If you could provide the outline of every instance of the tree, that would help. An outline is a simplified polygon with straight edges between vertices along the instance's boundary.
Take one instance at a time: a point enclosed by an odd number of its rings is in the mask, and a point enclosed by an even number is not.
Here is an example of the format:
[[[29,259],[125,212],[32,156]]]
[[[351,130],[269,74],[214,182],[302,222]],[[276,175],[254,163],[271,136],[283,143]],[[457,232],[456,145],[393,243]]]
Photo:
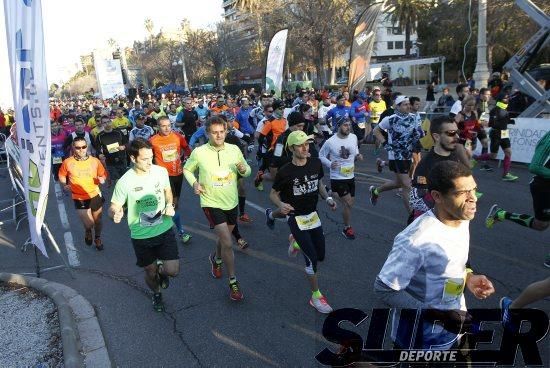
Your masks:
[[[144,25],[146,30],[149,35],[150,43],[150,48],[152,48],[152,42],[154,25],[152,20],[150,18],[146,18],[144,22]]]
[[[405,32],[405,55],[410,57],[411,44],[410,37],[416,30],[418,21],[424,13],[427,8],[427,3],[423,0],[391,0],[390,3],[393,8],[391,11],[390,19],[395,26],[399,27],[401,31]]]

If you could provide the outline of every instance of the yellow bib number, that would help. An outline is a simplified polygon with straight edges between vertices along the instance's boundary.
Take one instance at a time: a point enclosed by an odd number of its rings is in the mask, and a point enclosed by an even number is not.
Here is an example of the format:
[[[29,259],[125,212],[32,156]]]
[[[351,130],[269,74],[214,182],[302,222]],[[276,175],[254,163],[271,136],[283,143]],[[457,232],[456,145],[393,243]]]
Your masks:
[[[354,165],[348,165],[346,166],[341,166],[340,169],[340,173],[342,176],[349,177],[353,175],[354,171]]]
[[[316,211],[313,212],[307,215],[296,216],[295,218],[298,226],[300,230],[304,231],[305,230],[310,230],[318,227],[321,226],[321,222],[319,217]]]
[[[450,278],[445,281],[443,295],[443,302],[447,303],[459,300],[463,293],[464,287],[464,278]]]
[[[111,153],[115,153],[119,151],[119,143],[111,143],[113,144],[108,144],[106,147],[108,152]]]
[[[212,184],[214,188],[221,188],[227,186],[231,184],[231,175],[232,173],[228,170],[224,170],[226,171],[219,171],[215,173],[215,174],[211,176]]]
[[[509,138],[509,131],[507,128],[506,130],[502,130],[501,133],[501,139],[508,138]]]
[[[164,162],[172,162],[176,161],[177,157],[177,150],[175,149],[166,149],[162,151],[162,158]]]

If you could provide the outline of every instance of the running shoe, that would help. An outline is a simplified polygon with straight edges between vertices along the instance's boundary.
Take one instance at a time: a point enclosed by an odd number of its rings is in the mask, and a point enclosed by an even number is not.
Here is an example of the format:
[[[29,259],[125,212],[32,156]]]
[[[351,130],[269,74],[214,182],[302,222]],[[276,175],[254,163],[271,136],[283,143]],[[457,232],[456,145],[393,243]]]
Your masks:
[[[209,257],[209,260],[211,264],[211,273],[214,278],[218,279],[222,277],[222,264],[217,264],[215,258],[215,254],[211,254]]]
[[[182,231],[178,233],[182,241],[182,243],[186,244],[187,243],[191,240],[192,236],[192,235],[186,232]]]
[[[264,189],[263,182],[260,182],[258,186],[255,188],[259,191],[263,191]]]
[[[546,257],[544,264],[545,267],[550,268],[550,252]]]
[[[348,227],[343,229],[342,234],[346,239],[353,240],[355,239],[355,235],[353,230],[352,227]]]
[[[510,306],[513,301],[507,297],[503,297],[500,301],[501,314],[502,320],[502,324],[505,329],[514,332],[519,332],[519,327],[514,320],[513,322],[514,317],[512,311],[510,310]]]
[[[288,250],[288,256],[291,257],[296,257],[298,254],[300,249],[293,235],[291,234],[289,234],[288,241],[289,245]]]
[[[266,224],[269,229],[274,230],[275,222],[275,220],[270,218],[270,214],[273,212],[271,208],[266,208],[265,212],[266,220]]]
[[[249,244],[248,243],[244,238],[241,238],[237,240],[237,243],[240,249],[243,250],[247,248],[248,248]]]
[[[470,168],[472,169],[476,167],[478,162],[477,160],[473,159],[471,159],[470,162]]]
[[[156,272],[157,274],[159,285],[162,289],[167,289],[169,286],[169,278],[168,276],[161,273],[161,268],[163,268],[163,261],[161,260],[157,260],[156,262],[157,270]]]
[[[250,217],[245,213],[244,213],[238,217],[238,219],[240,222],[247,223],[251,223],[252,221]]]
[[[85,244],[90,245],[92,245],[93,241],[92,236],[92,230],[90,229],[85,231]]]
[[[376,161],[377,171],[380,173],[382,173],[383,169],[383,161],[379,158],[377,158]]]
[[[240,301],[245,297],[240,289],[238,282],[235,280],[234,281],[229,283],[230,293],[230,299],[234,301]]]
[[[309,304],[313,307],[319,312],[325,314],[331,313],[333,310],[328,303],[325,297],[323,296],[320,298],[314,298],[313,295],[310,299]]]
[[[502,180],[504,181],[513,182],[511,181],[516,181],[519,177],[510,173],[508,173],[502,177]]]
[[[370,194],[370,201],[373,206],[376,206],[378,199],[379,195],[377,194],[375,194],[375,186],[370,186],[369,190]]]
[[[94,240],[94,244],[96,248],[96,250],[101,251],[105,248],[104,247],[101,239],[99,238],[95,238]]]
[[[262,189],[259,189],[260,184],[262,184],[262,181],[263,171],[261,170],[259,170],[256,175],[256,176],[254,180],[254,186],[259,190],[263,190],[263,185],[262,185]]]
[[[485,221],[485,224],[488,229],[491,229],[494,225],[495,223],[500,221],[500,220],[497,215],[500,210],[503,210],[496,204],[494,204],[490,209]]]
[[[157,312],[164,312],[165,308],[162,298],[162,294],[160,293],[154,293],[152,297],[153,309]]]
[[[492,172],[493,170],[493,168],[486,164],[485,164],[479,169],[482,171],[488,172]]]
[[[476,199],[477,199],[479,200],[484,194],[481,192],[476,191],[475,193]]]

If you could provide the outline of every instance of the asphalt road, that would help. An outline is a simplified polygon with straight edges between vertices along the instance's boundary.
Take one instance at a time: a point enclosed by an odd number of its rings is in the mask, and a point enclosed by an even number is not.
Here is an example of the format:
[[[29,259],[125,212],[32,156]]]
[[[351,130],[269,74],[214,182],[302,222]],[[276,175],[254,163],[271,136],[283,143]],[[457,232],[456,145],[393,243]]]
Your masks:
[[[104,217],[104,252],[98,252],[83,243],[84,234],[69,197],[62,197],[75,247],[71,260],[80,264],[74,271],[74,279],[62,269],[46,273],[42,277],[70,286],[86,297],[95,307],[113,360],[119,367],[202,367],[317,366],[314,356],[326,347],[332,347],[321,334],[325,317],[308,305],[310,294],[304,274],[302,258],[287,258],[287,224],[278,221],[273,232],[265,226],[263,208],[270,206],[267,184],[264,192],[255,191],[249,180],[247,210],[254,223],[240,226],[241,232],[251,245],[247,252],[236,251],[237,275],[246,298],[240,303],[230,302],[226,277],[218,281],[210,276],[208,257],[214,246],[213,235],[200,208],[198,199],[185,183],[179,208],[186,228],[194,237],[188,245],[180,245],[181,273],[164,293],[167,312],[159,314],[153,311],[141,268],[137,268],[126,222],[116,225]],[[405,225],[406,217],[401,200],[393,192],[383,193],[376,208],[368,202],[368,187],[392,177],[388,170],[379,175],[375,169],[373,155],[363,149],[366,160],[357,165],[357,193],[352,222],[358,239],[350,242],[341,235],[342,226],[341,211],[331,212],[323,202],[318,206],[327,240],[327,259],[321,264],[319,277],[321,290],[334,308],[358,308],[369,314],[378,303],[372,290],[373,282],[391,248],[393,238]],[[542,265],[550,243],[550,232],[536,232],[511,223],[499,223],[492,231],[484,228],[484,218],[493,202],[517,212],[531,213],[532,207],[528,184],[530,176],[524,165],[513,165],[513,172],[521,176],[517,182],[508,183],[500,181],[500,168],[489,174],[475,169],[475,177],[483,197],[478,203],[478,213],[470,226],[471,237],[470,258],[477,273],[483,273],[493,281],[497,294],[482,302],[466,295],[469,308],[497,308],[501,296],[517,296],[528,283],[548,277],[549,270]],[[0,270],[17,273],[34,272],[34,255],[31,249],[23,254],[18,248],[29,232],[26,224],[16,233],[14,225],[6,224],[0,227]],[[66,258],[66,241],[71,238],[61,222],[53,184],[46,219]],[[39,257],[41,268],[60,264],[61,260],[50,246],[50,258]],[[542,352],[545,366],[550,366],[549,337],[537,343]],[[6,170],[1,170],[0,184],[4,189],[0,199],[11,198]],[[532,305],[549,313],[550,303],[548,299]],[[354,329],[366,337],[367,323]],[[499,324],[494,324],[496,330],[501,331]],[[521,365],[521,353],[517,364]]]

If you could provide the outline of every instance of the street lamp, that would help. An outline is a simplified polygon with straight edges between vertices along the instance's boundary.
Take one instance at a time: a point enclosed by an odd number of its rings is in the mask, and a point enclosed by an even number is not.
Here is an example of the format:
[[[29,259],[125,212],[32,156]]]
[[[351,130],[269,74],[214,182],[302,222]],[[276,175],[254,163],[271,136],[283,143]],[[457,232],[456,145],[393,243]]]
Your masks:
[[[184,83],[184,87],[186,91],[189,91],[187,76],[186,72],[185,61],[183,55],[182,58],[177,61],[172,62],[172,66],[178,66],[178,65],[182,66],[183,75]]]
[[[487,0],[479,0],[478,7],[478,31],[477,54],[477,60],[475,70],[473,76],[476,88],[486,87],[489,79],[489,73],[487,61],[487,46],[486,35],[487,27],[486,29],[487,13]]]

